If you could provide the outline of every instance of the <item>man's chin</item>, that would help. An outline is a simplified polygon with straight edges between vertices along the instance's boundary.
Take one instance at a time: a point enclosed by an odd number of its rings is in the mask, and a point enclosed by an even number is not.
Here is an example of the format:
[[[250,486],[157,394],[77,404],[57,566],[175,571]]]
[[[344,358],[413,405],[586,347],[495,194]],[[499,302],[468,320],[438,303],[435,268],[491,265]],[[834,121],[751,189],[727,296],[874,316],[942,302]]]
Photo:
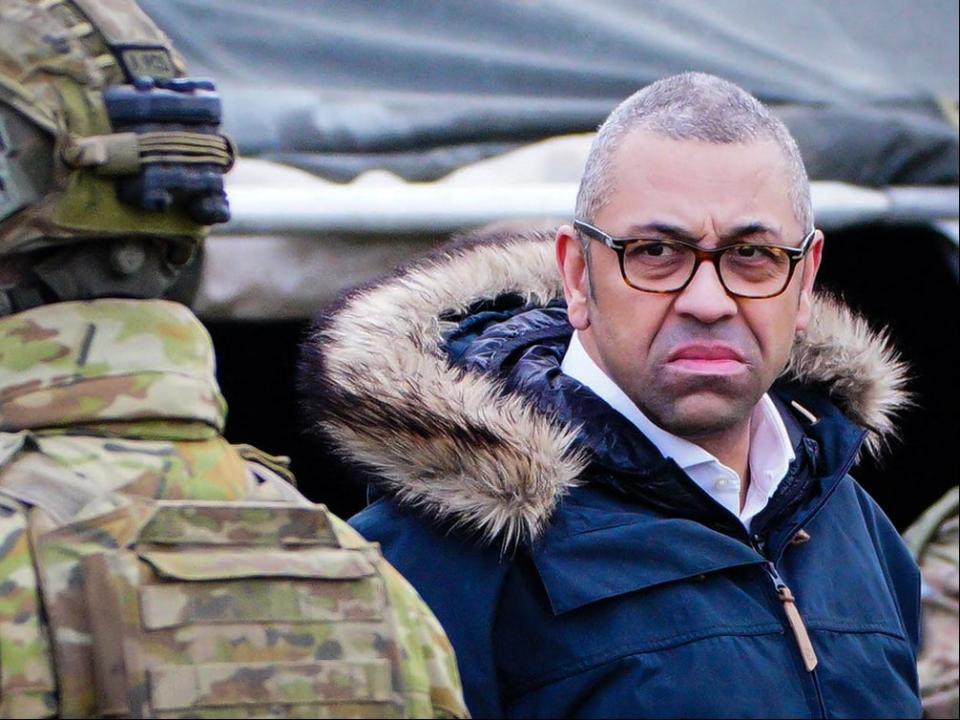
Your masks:
[[[655,421],[664,429],[680,437],[691,439],[706,437],[727,432],[748,420],[758,399],[754,399],[754,393],[740,392],[733,395],[723,392],[700,392],[683,396],[665,404],[658,412],[654,411]]]

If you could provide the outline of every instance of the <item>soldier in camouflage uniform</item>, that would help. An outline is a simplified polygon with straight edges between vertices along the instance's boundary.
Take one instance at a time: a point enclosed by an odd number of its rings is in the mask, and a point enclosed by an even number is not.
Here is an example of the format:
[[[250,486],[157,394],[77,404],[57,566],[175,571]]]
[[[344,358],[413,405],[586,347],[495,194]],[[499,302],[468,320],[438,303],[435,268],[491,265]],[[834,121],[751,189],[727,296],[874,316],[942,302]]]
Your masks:
[[[221,180],[234,152],[219,130],[219,101],[210,82],[188,80],[166,37],[128,0],[4,0],[0,6],[0,716],[108,716],[157,717],[242,716],[367,717],[466,716],[453,651],[431,612],[372,545],[323,508],[299,496],[283,463],[251,448],[230,446],[221,435],[226,407],[215,382],[211,339],[187,307],[160,299],[195,252],[207,226],[229,217]]]

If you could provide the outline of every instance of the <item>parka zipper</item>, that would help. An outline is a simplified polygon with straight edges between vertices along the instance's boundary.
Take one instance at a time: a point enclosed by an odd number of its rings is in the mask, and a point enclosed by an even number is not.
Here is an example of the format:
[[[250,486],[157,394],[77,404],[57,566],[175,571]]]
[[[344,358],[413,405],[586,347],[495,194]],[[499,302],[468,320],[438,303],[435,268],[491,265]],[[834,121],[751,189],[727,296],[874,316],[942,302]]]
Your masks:
[[[781,602],[801,655],[806,670],[811,673],[819,663],[813,646],[802,618],[796,606],[795,599],[790,589],[779,574],[774,563],[765,559],[763,567],[773,582],[775,590]],[[752,540],[753,547],[762,557],[767,558],[763,552],[764,544],[759,535],[753,535]]]
[[[763,559],[764,568],[773,583],[778,597],[782,603],[804,663],[814,686],[821,717],[828,717],[825,701],[817,674],[815,670],[818,660],[801,616],[796,606],[794,596],[776,569],[776,561],[779,560],[788,543],[787,536],[775,547],[771,560],[766,553],[766,544],[759,532],[748,536],[750,544]],[[836,474],[842,479],[834,482],[820,500],[792,530],[791,537],[811,522],[827,504],[856,460],[856,453],[852,453],[846,460]],[[866,432],[862,432],[856,444],[858,448],[862,445]]]

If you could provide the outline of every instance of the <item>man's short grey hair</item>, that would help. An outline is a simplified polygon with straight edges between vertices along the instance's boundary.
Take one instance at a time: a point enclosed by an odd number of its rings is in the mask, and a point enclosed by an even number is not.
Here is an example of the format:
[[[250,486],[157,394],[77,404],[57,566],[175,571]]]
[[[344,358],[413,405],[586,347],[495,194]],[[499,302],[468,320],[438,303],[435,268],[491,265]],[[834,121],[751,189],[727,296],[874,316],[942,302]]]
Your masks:
[[[635,93],[615,108],[600,128],[590,149],[576,202],[576,218],[592,223],[613,192],[613,166],[617,148],[624,137],[636,130],[645,130],[677,140],[696,140],[714,143],[745,143],[761,140],[772,140],[782,149],[786,162],[790,197],[795,215],[806,233],[812,230],[814,222],[808,177],[797,144],[787,128],[765,105],[734,83],[709,74],[689,72],[659,80]]]

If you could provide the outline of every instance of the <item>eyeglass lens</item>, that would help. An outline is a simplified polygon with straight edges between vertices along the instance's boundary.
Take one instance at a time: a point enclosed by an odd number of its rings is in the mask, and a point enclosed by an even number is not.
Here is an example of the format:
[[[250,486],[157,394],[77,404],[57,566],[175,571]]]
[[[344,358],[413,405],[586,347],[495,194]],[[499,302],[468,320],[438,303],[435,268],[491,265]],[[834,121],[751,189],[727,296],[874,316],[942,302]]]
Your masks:
[[[723,283],[730,292],[748,297],[761,297],[778,293],[784,289],[789,277],[791,264],[787,253],[778,248],[749,244],[727,247],[715,262]],[[680,289],[688,282],[696,266],[696,254],[692,249],[684,245],[658,241],[636,241],[625,245],[623,257],[623,268],[628,282],[641,289],[657,292],[670,292]]]

